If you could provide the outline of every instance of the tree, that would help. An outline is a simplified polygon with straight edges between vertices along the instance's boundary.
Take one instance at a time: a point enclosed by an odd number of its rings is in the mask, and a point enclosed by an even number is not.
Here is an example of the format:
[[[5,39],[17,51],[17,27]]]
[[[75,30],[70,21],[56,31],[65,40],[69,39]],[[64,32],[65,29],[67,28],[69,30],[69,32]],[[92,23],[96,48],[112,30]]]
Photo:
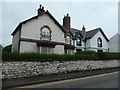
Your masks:
[[[3,51],[10,52],[11,52],[12,48],[12,44],[9,45],[4,47],[3,50]]]

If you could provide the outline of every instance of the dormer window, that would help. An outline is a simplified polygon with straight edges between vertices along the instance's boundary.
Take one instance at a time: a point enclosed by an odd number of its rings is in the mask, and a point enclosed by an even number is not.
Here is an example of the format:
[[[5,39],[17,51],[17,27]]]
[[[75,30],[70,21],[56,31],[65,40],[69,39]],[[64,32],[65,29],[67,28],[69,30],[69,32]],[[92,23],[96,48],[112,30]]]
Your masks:
[[[43,40],[51,40],[51,31],[49,27],[48,26],[44,26],[41,28],[41,32],[40,39]]]
[[[97,40],[97,45],[98,47],[102,47],[102,39],[99,37]]]
[[[77,37],[76,42],[77,47],[78,46],[82,46],[81,39],[80,37]]]
[[[66,36],[66,44],[71,44],[71,37],[70,36]]]

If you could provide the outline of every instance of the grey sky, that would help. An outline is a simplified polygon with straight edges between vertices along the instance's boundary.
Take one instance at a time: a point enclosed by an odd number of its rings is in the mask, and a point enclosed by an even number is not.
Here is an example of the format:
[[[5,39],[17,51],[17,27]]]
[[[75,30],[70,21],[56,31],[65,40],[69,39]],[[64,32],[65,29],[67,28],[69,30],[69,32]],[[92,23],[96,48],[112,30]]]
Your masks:
[[[62,20],[65,14],[66,15],[68,12],[71,18],[71,27],[74,28],[81,29],[84,24],[85,26],[87,31],[93,29],[101,27],[107,36],[109,38],[116,34],[118,31],[118,3],[116,2],[3,2],[2,5],[2,42],[0,39],[0,44],[4,45],[5,46],[12,43],[12,38],[11,34],[20,22],[36,15],[37,15],[37,9],[39,8],[39,4],[42,4],[45,8],[45,10],[49,10],[50,13],[55,17],[58,22],[62,25]]]

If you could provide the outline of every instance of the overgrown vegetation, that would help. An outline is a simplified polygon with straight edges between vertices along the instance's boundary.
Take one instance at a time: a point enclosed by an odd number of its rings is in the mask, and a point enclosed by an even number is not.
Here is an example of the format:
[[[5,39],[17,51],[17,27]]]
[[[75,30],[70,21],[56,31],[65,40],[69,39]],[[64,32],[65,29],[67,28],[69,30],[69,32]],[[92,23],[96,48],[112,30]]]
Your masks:
[[[48,54],[32,53],[12,53],[4,51],[2,53],[2,60],[5,61],[48,61],[46,60],[50,61],[53,60],[51,61],[56,60],[63,60],[61,61],[66,60],[107,60],[120,59],[120,53],[113,53],[97,52],[97,53],[93,51],[87,51],[78,53],[80,54],[71,55],[65,54],[61,55],[57,54]]]

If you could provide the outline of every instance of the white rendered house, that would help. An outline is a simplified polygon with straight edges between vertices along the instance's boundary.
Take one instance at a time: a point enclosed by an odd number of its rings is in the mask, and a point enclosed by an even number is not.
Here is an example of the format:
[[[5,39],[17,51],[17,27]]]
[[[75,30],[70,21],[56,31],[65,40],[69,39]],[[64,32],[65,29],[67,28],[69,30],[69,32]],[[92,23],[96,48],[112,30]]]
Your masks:
[[[109,51],[108,44],[109,40],[108,39],[104,33],[101,28],[97,28],[93,30],[87,31],[86,32],[86,28],[83,26],[82,30],[74,29],[72,28],[71,30],[73,34],[74,32],[74,37],[75,43],[74,44],[76,48],[76,52],[85,51],[87,50],[99,52],[108,52]]]
[[[60,25],[54,17],[50,14],[48,10],[46,11],[43,9],[45,8],[40,5],[40,8],[38,10],[38,15],[35,16],[31,18],[20,23],[19,24],[15,30],[13,31],[12,36],[13,34],[12,47],[12,51],[15,52],[20,52],[18,53],[27,52],[33,52],[48,53],[52,53],[65,54],[65,53],[69,54],[73,54],[74,52],[75,47],[73,45],[72,37],[73,37],[69,30],[70,28],[70,24],[66,21],[70,21],[70,17],[68,15],[63,18],[64,22],[64,27]]]
[[[91,50],[98,51],[108,51],[108,41],[109,41],[104,33],[101,28],[99,28],[89,31],[85,31],[85,27],[83,26],[82,30],[75,29],[71,28],[70,23],[71,25],[70,19],[71,19],[68,13],[63,19],[63,25],[60,25],[59,23],[52,15],[48,10],[46,11],[43,9],[45,8],[40,5],[39,9],[38,10],[38,14],[35,16],[31,18],[19,23],[19,24],[13,32],[12,35],[13,36],[12,43],[12,52],[17,52],[21,53],[28,52],[35,52],[51,54],[51,53],[64,54],[73,54],[77,51]]]

